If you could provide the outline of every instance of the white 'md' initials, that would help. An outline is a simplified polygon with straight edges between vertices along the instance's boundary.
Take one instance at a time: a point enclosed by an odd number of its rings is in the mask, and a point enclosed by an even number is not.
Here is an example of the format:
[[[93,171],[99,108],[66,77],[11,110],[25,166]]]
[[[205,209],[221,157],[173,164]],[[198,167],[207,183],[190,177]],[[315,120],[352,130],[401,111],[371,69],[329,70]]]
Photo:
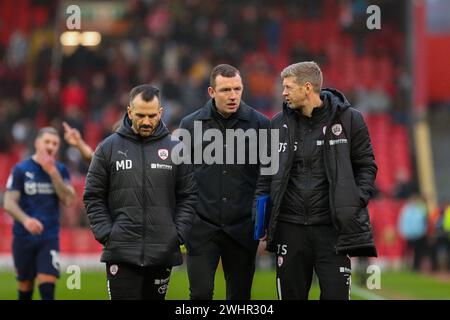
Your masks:
[[[132,167],[132,160],[127,159],[127,160],[116,161],[116,171],[119,171],[120,169],[124,170],[127,169],[131,169]]]

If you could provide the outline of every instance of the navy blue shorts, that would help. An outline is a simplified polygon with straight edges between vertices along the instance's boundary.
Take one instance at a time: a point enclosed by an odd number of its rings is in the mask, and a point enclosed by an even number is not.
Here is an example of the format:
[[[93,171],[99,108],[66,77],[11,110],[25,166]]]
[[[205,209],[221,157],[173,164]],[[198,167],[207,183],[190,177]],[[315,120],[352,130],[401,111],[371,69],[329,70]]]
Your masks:
[[[42,274],[53,275],[59,278],[60,261],[59,254],[59,238],[36,240],[31,240],[14,237],[12,246],[14,263],[16,269],[17,279],[18,281],[31,280],[35,279],[37,274]]]

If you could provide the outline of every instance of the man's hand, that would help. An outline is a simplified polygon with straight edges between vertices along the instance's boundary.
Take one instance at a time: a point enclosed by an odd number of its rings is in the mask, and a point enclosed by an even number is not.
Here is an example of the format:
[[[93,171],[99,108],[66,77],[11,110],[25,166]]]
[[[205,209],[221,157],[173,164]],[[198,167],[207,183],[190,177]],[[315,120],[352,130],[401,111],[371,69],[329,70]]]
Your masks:
[[[50,175],[50,176],[57,172],[56,164],[56,160],[55,157],[51,156],[50,155],[45,153],[40,153],[42,154],[36,154],[36,161],[40,164],[44,171]]]
[[[79,146],[82,140],[81,135],[78,129],[70,127],[67,122],[64,121],[62,124],[64,129],[64,138],[67,143],[73,146]]]
[[[261,241],[266,241],[267,239],[267,229],[265,229],[264,236],[259,239]]]
[[[28,217],[23,222],[23,224],[26,230],[30,232],[31,234],[36,235],[41,234],[44,228],[41,222],[38,220],[34,218]]]
[[[267,242],[261,240],[258,245],[257,251],[259,255],[264,254],[265,251],[267,246]]]
[[[64,138],[67,143],[76,148],[79,150],[82,156],[85,161],[90,162],[92,159],[94,153],[90,146],[84,141],[78,129],[70,127],[66,122],[62,123],[65,132],[64,134]]]

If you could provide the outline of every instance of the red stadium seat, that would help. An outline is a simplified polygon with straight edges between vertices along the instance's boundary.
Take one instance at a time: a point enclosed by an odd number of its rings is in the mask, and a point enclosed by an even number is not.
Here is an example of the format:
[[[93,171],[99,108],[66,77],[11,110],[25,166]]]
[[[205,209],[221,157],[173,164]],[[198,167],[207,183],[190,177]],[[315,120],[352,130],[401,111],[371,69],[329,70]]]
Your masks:
[[[371,215],[371,219],[374,230],[374,236],[379,256],[390,258],[399,258],[403,255],[404,242],[398,234],[397,223],[400,210],[403,204],[403,201],[396,201],[385,198],[380,200],[372,200],[369,205]]]
[[[2,168],[0,171],[0,190],[6,190],[6,183],[9,176],[11,172],[11,170],[14,165],[14,160],[13,155],[10,154],[0,153],[0,163]]]
[[[90,121],[86,123],[84,131],[85,138],[86,142],[89,146],[95,150],[96,147],[101,140],[103,132],[102,125],[93,121]]]

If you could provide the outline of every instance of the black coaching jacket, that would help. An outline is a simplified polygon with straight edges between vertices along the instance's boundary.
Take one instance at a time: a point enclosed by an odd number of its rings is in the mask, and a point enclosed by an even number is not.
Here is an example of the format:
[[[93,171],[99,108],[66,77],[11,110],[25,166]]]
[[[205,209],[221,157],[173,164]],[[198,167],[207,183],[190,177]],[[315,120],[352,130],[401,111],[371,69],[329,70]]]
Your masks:
[[[253,152],[257,152],[258,143],[250,145],[247,141],[244,146],[240,146],[235,141],[234,148],[235,161],[240,148],[244,147],[245,157],[245,164],[209,164],[204,161],[194,165],[195,178],[199,189],[199,199],[193,224],[186,240],[186,247],[192,253],[202,244],[209,240],[217,231],[222,230],[236,240],[243,246],[250,250],[255,250],[258,244],[253,238],[252,204],[260,167],[259,158],[256,163],[251,164],[249,160],[250,148]],[[185,117],[180,124],[180,128],[186,129],[190,132],[192,139],[190,148],[194,155],[195,122],[201,124],[203,133],[209,129],[220,130],[224,138],[220,145],[223,150],[224,158],[228,147],[226,139],[226,129],[243,130],[254,129],[258,133],[258,129],[268,129],[270,122],[266,117],[249,106],[242,101],[238,110],[227,123],[227,129],[220,123],[213,99],[207,102],[204,107]],[[211,142],[203,141],[200,149],[202,153]]]
[[[368,130],[361,113],[352,108],[350,104],[342,93],[334,89],[322,89],[321,94],[321,100],[328,105],[331,114],[323,138],[323,152],[326,175],[329,183],[329,203],[332,222],[337,231],[338,236],[335,248],[336,252],[353,256],[377,256],[367,206],[369,200],[373,192],[377,169]],[[270,194],[270,217],[267,234],[267,250],[274,251],[276,233],[280,206],[287,188],[290,170],[294,160],[294,129],[296,125],[296,113],[285,103],[282,111],[271,120],[271,129],[279,129],[280,139],[279,157],[280,165],[277,173],[270,176],[260,176],[256,191],[256,196]]]
[[[122,125],[111,135],[98,145],[88,171],[84,193],[84,202],[92,231],[95,237],[103,246],[102,262],[125,263],[142,266],[173,266],[182,264],[182,257],[179,247],[184,241],[191,225],[197,202],[197,190],[192,171],[189,165],[174,163],[171,153],[173,147],[181,142],[177,139],[173,139],[164,123],[160,122],[153,136],[143,138],[132,131],[129,118],[125,115]]]

